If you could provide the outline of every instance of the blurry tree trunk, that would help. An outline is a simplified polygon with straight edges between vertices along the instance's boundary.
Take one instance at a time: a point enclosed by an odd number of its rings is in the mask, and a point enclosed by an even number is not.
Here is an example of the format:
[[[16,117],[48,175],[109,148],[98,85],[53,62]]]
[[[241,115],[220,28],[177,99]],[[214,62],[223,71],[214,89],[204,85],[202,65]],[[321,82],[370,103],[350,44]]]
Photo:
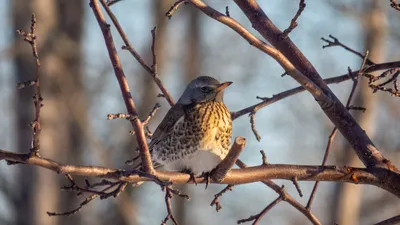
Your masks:
[[[387,25],[386,16],[382,8],[382,3],[385,2],[371,0],[366,6],[362,16],[362,20],[365,40],[365,50],[370,50],[369,58],[376,63],[382,62],[384,60],[385,52],[384,48],[387,31]],[[336,202],[334,207],[336,217],[335,222],[341,225],[351,224],[354,225],[359,224],[361,203],[362,199],[362,186],[358,185],[343,183],[338,183],[336,186]],[[360,79],[358,86],[358,90],[352,105],[368,108],[364,113],[357,111],[352,113],[361,126],[372,139],[374,138],[376,125],[374,117],[376,112],[376,107],[378,96],[374,96],[367,83],[367,79]],[[346,143],[344,148],[342,162],[344,165],[351,166],[358,166],[362,167],[362,164],[355,153],[350,149],[351,147]]]
[[[37,38],[39,56],[41,60],[41,86],[44,99],[41,117],[42,118],[41,151],[42,156],[64,162],[80,163],[80,157],[83,150],[83,138],[82,131],[86,126],[87,121],[85,100],[81,68],[81,45],[83,10],[84,2],[63,0],[58,1],[46,0],[34,0],[30,1],[17,0],[12,1],[13,29],[21,29],[29,30],[31,13],[35,13],[37,18]],[[69,210],[77,206],[77,198],[59,191],[60,187],[66,184],[64,178],[45,170],[35,169],[24,170],[21,166],[18,180],[21,181],[15,202],[16,224],[44,225],[49,224],[79,224],[80,216],[75,215],[66,219],[60,219],[56,217],[48,217],[45,211],[56,211]],[[31,139],[31,131],[28,125],[33,119],[32,87],[25,90],[16,92],[17,136],[17,149],[24,152],[29,152]],[[16,82],[34,79],[35,67],[32,51],[29,45],[22,42],[20,37],[15,36],[18,43],[14,62],[15,66]],[[57,182],[62,178],[62,183]],[[60,199],[60,195],[65,197]]]
[[[185,84],[189,83],[193,79],[199,75],[200,61],[199,63],[200,49],[200,11],[193,7],[189,7],[187,11],[188,15],[188,22],[186,30],[187,31],[186,38],[187,44],[185,47],[186,51],[185,56],[186,61],[183,61],[184,70],[183,79]],[[187,214],[192,210],[186,210],[190,207],[187,200],[183,198],[176,198],[176,205],[177,219],[180,224],[188,224]],[[190,196],[189,189],[188,185],[185,184],[180,186],[181,191],[186,194]],[[193,225],[194,220],[190,221]]]

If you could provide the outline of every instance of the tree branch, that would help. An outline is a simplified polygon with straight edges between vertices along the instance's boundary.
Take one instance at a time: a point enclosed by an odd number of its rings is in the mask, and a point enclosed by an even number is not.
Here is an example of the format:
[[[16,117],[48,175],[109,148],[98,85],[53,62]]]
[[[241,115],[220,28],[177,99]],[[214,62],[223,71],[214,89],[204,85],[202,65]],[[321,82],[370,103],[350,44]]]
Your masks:
[[[234,141],[234,142],[227,155],[218,165],[212,172],[211,175],[211,179],[215,181],[216,182],[221,182],[224,178],[226,175],[235,164],[240,154],[243,150],[246,144],[246,139],[243,137],[238,136]]]
[[[151,159],[142,123],[138,118],[138,116],[136,108],[130,92],[128,84],[120,62],[110,30],[110,25],[106,21],[102,13],[99,5],[97,0],[91,0],[90,5],[103,34],[104,39],[114,71],[120,87],[121,91],[128,113],[133,117],[130,121],[136,134],[136,137],[140,152],[143,169],[146,173],[154,174],[154,171]]]
[[[29,33],[23,30],[17,30],[17,33],[22,37],[24,37],[24,41],[30,44],[32,49],[32,53],[35,59],[36,68],[35,73],[35,81],[28,81],[21,83],[17,85],[17,89],[19,89],[34,85],[35,85],[35,93],[33,96],[33,101],[35,109],[35,116],[34,121],[29,125],[33,128],[32,143],[32,147],[30,150],[30,155],[39,155],[40,145],[40,131],[41,133],[40,115],[43,98],[41,94],[40,83],[40,66],[41,66],[39,57],[37,49],[36,38],[36,18],[35,14],[32,14],[31,19],[31,25]]]
[[[361,168],[328,166],[308,166],[277,164],[269,164],[240,169],[231,169],[220,183],[225,184],[242,184],[263,181],[270,179],[278,179],[291,180],[296,176],[299,181],[331,181],[373,185],[382,188],[399,197],[400,197],[400,174],[383,168]],[[102,167],[92,166],[65,165],[52,160],[36,156],[30,156],[27,154],[21,154],[0,150],[0,160],[5,160],[13,162],[38,166],[63,174],[67,174],[79,176],[87,176],[104,178],[130,182],[155,181],[160,180],[158,183],[162,184],[161,181],[177,184],[187,183],[190,178],[190,174],[165,171],[157,171],[157,177],[145,176],[140,174],[140,171],[134,170],[121,170]],[[200,177],[195,179],[199,184],[206,181]]]

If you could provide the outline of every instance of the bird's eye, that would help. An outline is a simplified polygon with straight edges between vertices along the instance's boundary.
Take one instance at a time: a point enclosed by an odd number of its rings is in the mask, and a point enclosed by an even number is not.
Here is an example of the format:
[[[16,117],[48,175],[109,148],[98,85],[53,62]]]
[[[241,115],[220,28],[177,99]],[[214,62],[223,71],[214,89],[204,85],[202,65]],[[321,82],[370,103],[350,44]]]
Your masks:
[[[203,86],[202,88],[201,86],[201,91],[205,93],[211,92],[212,89],[211,88],[207,86]]]

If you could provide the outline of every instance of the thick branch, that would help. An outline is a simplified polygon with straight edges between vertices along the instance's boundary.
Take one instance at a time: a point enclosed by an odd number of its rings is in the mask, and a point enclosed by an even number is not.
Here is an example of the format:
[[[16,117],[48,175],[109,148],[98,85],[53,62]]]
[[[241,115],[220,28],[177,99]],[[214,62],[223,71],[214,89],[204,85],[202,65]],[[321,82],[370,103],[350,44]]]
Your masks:
[[[199,0],[191,0],[190,2],[207,15],[223,23],[233,29],[251,44],[274,58],[285,70],[290,75],[310,92],[330,119],[339,129],[355,150],[358,156],[367,167],[376,166],[394,169],[390,164],[388,160],[384,158],[369,138],[345,108],[324,82],[313,66],[298,49],[289,38],[284,39],[280,38],[282,33],[264,13],[255,0],[235,0],[236,4],[239,6],[249,19],[255,29],[265,38],[277,48],[276,49],[255,37],[236,21],[211,8]]]
[[[228,172],[235,164],[240,154],[243,150],[246,144],[246,139],[243,137],[238,136],[235,140],[228,154],[227,155],[219,164],[213,171],[211,174],[211,178],[215,181],[218,182],[222,181]]]
[[[292,180],[294,176],[300,181],[325,181],[346,182],[373,185],[385,189],[400,198],[400,174],[383,168],[360,168],[327,166],[304,166],[276,164],[269,164],[241,169],[232,169],[225,177],[221,183],[226,184],[241,184],[262,181],[269,179],[279,179]],[[148,177],[139,176],[137,170],[121,170],[92,166],[85,166],[65,165],[48,159],[35,156],[30,157],[26,154],[19,154],[6,151],[0,149],[0,160],[8,160],[11,164],[20,163],[33,165],[45,168],[54,171],[58,173],[74,175],[98,177],[119,180],[129,182],[137,182],[155,180]],[[190,180],[190,174],[164,171],[157,171],[157,178],[162,180],[171,182],[175,184],[182,184]],[[196,178],[197,183],[205,182],[204,178]]]
[[[128,112],[134,119],[130,120],[136,135],[137,140],[140,151],[141,159],[144,171],[151,174],[155,172],[152,165],[151,158],[148,148],[144,131],[143,126],[141,122],[138,118],[138,116],[135,105],[132,98],[127,81],[120,62],[111,33],[110,29],[110,25],[106,22],[104,17],[101,11],[99,4],[97,0],[91,0],[90,5],[101,29],[113,68],[120,87],[123,98]]]

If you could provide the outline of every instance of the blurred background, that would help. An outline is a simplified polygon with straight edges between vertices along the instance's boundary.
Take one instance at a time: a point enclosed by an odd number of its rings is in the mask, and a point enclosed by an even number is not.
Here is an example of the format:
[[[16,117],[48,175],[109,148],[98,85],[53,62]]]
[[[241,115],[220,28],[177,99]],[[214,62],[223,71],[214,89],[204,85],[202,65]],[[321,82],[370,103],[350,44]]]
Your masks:
[[[41,60],[42,92],[44,99],[42,113],[41,155],[63,163],[125,168],[124,161],[134,156],[135,138],[129,135],[130,125],[126,120],[107,121],[106,114],[126,111],[106,50],[101,32],[87,1],[49,0],[0,1],[0,85],[1,92],[0,99],[0,148],[13,151],[29,152],[32,131],[28,125],[33,119],[32,87],[17,91],[15,87],[18,82],[33,79],[35,67],[30,46],[15,34],[16,29],[29,29],[32,12],[37,16],[38,51]],[[170,0],[124,0],[111,7],[136,50],[151,65],[151,29],[157,25],[157,50],[159,74],[176,101],[191,78],[201,75],[210,75],[222,81],[234,81],[225,94],[225,103],[232,112],[259,102],[255,96],[269,96],[299,85],[288,76],[281,77],[283,70],[273,59],[251,46],[235,32],[198,11],[188,4],[180,7],[169,21],[165,14],[174,1]],[[10,166],[0,162],[0,224],[36,225],[61,224],[160,224],[166,213],[164,194],[157,185],[149,183],[135,189],[130,187],[116,199],[95,200],[76,214],[68,217],[48,217],[46,211],[66,211],[77,207],[84,198],[59,190],[69,182],[62,176],[46,170],[22,165]],[[360,69],[361,59],[339,47],[323,49],[321,38],[331,34],[347,45],[363,53],[368,49],[373,62],[396,61],[400,59],[400,13],[389,7],[390,2],[370,0],[358,1],[341,0],[331,1],[308,0],[305,10],[298,20],[299,25],[289,36],[324,78],[346,74],[348,65],[354,70]],[[308,93],[301,93],[271,105],[257,112],[256,126],[262,138],[259,143],[252,133],[247,115],[234,121],[233,136],[245,136],[249,143],[240,158],[249,165],[258,165],[262,162],[259,150],[264,149],[270,163],[317,165],[321,163],[328,138],[333,126]],[[277,197],[276,193],[259,182],[235,187],[221,198],[222,210],[217,213],[210,205],[215,193],[222,189],[223,185],[212,185],[205,191],[203,185],[181,185],[180,189],[191,196],[190,201],[173,198],[174,214],[181,224],[236,224],[237,220],[256,214]],[[323,224],[371,224],[396,215],[400,210],[399,200],[384,190],[369,186],[322,182],[311,209]],[[377,146],[396,166],[400,166],[400,116],[399,99],[380,92],[375,94],[362,82],[358,87],[354,105],[366,107],[366,113],[353,112],[356,118]],[[159,91],[150,77],[128,52],[120,49],[123,43],[112,25],[115,43],[141,117],[145,118],[157,101],[163,106],[151,123],[150,127],[153,131],[170,107],[164,99],[156,97]],[[272,0],[258,2],[270,18],[282,30],[287,27],[298,8],[298,0]],[[281,203],[270,211],[262,220],[261,224],[309,224],[308,220],[287,203]],[[336,139],[327,164],[363,166],[339,133]],[[231,0],[208,0],[208,4],[222,12],[229,6],[230,15],[259,37],[245,16]],[[299,182],[305,197],[300,198],[291,182],[276,180],[279,185],[285,184],[288,192],[302,203],[306,204],[314,182]],[[352,83],[348,81],[330,86],[345,103]]]

